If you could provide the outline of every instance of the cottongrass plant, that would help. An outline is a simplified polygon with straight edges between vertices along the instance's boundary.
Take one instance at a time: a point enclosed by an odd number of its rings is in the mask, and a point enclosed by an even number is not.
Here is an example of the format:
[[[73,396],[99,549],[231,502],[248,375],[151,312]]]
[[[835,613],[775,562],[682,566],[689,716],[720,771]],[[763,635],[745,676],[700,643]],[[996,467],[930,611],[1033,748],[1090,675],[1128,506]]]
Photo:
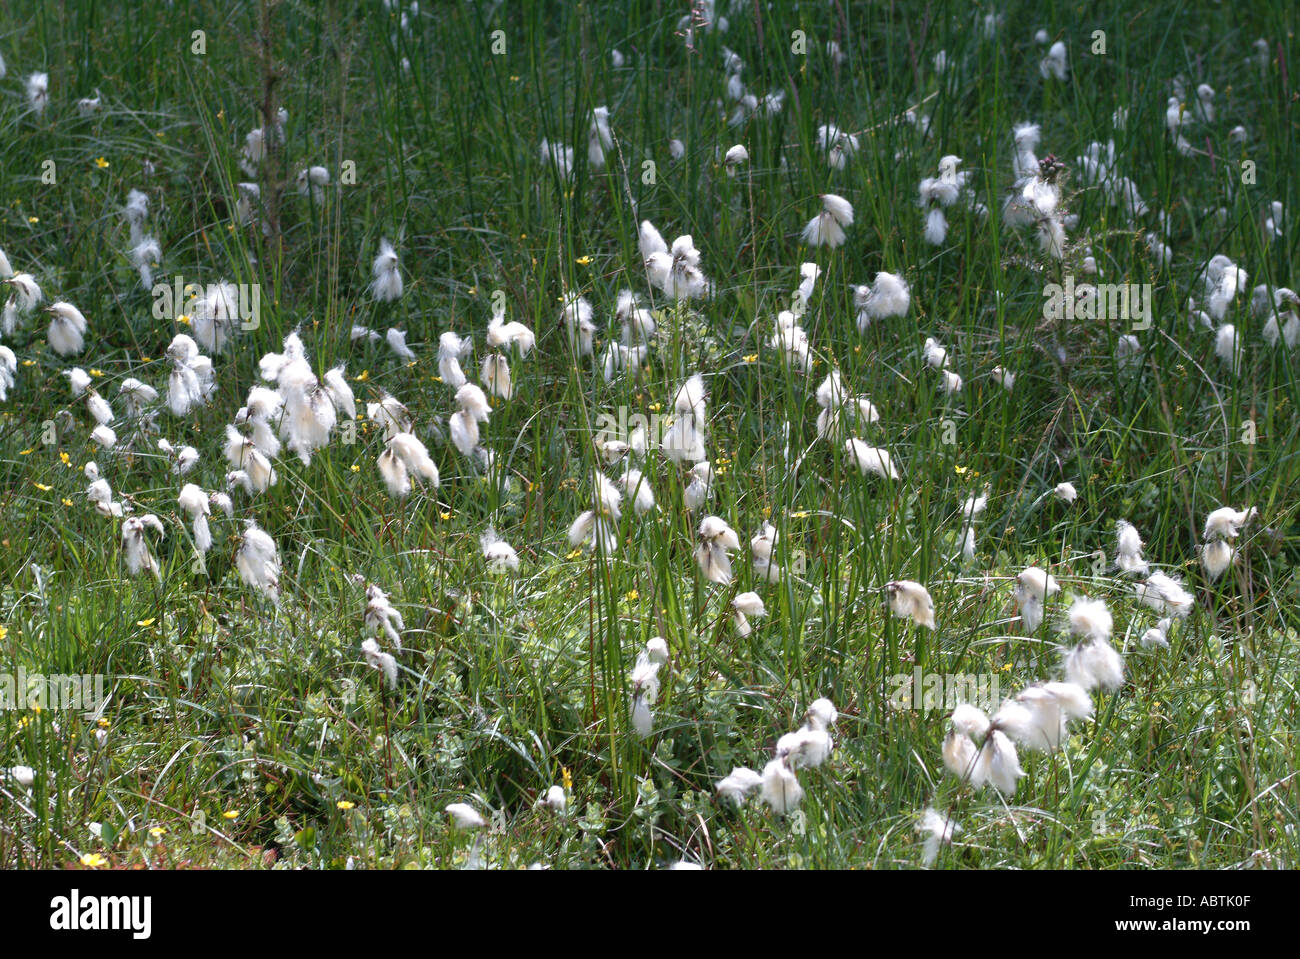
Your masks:
[[[348,100],[363,193],[273,101],[251,131],[207,79],[127,65],[106,95],[28,70],[71,60],[57,30],[23,53],[5,169],[32,170],[58,156],[58,189],[15,196],[0,271],[0,383],[4,534],[13,554],[0,631],[24,667],[67,665],[119,674],[98,723],[31,715],[5,742],[3,789],[24,800],[0,835],[0,863],[60,865],[66,848],[88,844],[114,865],[228,861],[254,842],[295,866],[481,864],[488,843],[501,865],[938,865],[946,848],[970,865],[1169,864],[1185,845],[1207,866],[1293,862],[1282,785],[1294,771],[1275,735],[1294,699],[1260,664],[1292,663],[1287,554],[1296,458],[1283,424],[1297,398],[1287,371],[1300,341],[1300,302],[1291,288],[1289,166],[1276,160],[1286,40],[1256,37],[1251,13],[1212,50],[1180,24],[1113,102],[1095,103],[1097,65],[1124,75],[1134,60],[1079,56],[1086,29],[939,4],[919,54],[886,19],[868,17],[874,56],[916,65],[917,90],[858,89],[864,51],[810,12],[808,63],[786,97],[759,42],[796,26],[781,9],[683,0],[671,11],[582,9],[559,25],[524,18],[508,32],[511,55],[483,60],[455,15],[392,0],[364,52],[404,82]],[[1079,304],[1109,283],[1151,283],[1169,313],[1149,329],[1039,317],[1039,290],[1072,275]],[[913,668],[1006,676],[1015,694],[908,716],[889,711],[890,672]],[[167,319],[148,309],[151,283],[166,271],[209,278]],[[1143,751],[1150,739],[1195,744],[1182,758],[1176,796]],[[308,117],[329,127],[336,66],[325,64]],[[1076,825],[1096,810],[1125,822],[1102,842]],[[149,804],[122,787],[136,768],[156,768]],[[291,81],[310,30],[283,33]],[[262,290],[260,321],[241,315],[244,284]],[[184,828],[219,805],[234,813],[203,833]],[[126,115],[149,118],[148,150],[127,135]],[[993,51],[1008,68],[997,85],[977,82]],[[146,10],[128,26],[146,37],[163,23]],[[1257,185],[1234,174],[1243,158],[1260,158]],[[481,95],[466,97],[453,79],[481,75]],[[778,704],[813,700],[789,727]],[[462,112],[411,108],[414,94]],[[580,80],[556,71],[583,55]],[[244,734],[227,729],[233,695]],[[63,157],[93,160],[73,176]]]

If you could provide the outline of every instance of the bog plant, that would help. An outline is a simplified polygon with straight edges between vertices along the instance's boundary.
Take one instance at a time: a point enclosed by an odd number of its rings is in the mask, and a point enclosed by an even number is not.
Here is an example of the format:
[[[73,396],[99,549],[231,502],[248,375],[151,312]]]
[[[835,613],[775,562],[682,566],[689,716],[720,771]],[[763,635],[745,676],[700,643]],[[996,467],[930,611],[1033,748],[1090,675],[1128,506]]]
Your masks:
[[[161,8],[111,20],[77,0],[0,27],[0,281],[0,675],[93,677],[94,704],[35,709],[17,685],[0,715],[0,864],[5,866],[616,867],[1275,867],[1296,865],[1298,358],[1294,168],[1294,11],[1284,3],[1158,9],[1137,20],[1118,2],[1063,11],[1013,1],[988,11],[945,1],[925,7],[694,2],[245,5],[181,28]]]

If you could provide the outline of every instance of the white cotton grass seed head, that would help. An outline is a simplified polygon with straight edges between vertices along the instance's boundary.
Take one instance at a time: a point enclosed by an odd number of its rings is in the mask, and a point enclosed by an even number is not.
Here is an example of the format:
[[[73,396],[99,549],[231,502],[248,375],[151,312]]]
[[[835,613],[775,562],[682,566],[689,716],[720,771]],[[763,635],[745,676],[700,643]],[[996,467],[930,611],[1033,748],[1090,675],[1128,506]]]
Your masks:
[[[151,291],[153,284],[153,268],[160,264],[162,257],[161,246],[154,236],[145,236],[131,248],[128,255],[132,265],[138,272],[142,289]]]
[[[177,498],[178,506],[191,517],[195,546],[201,552],[206,552],[212,545],[207,519],[211,511],[211,505],[207,495],[201,488],[191,483],[186,483]]]
[[[1031,634],[1036,632],[1044,617],[1044,609],[1046,601],[1060,592],[1060,586],[1051,574],[1035,567],[1028,567],[1017,575],[1016,584],[1013,590],[1013,597],[1021,614],[1025,631]]]
[[[544,137],[539,144],[539,155],[543,163],[549,165],[562,182],[568,182],[572,178],[575,154],[573,147],[563,143],[553,143]]]
[[[720,796],[739,805],[752,793],[758,790],[763,786],[764,778],[761,774],[747,767],[740,766],[733,768],[727,776],[717,782],[715,789]]]
[[[480,378],[488,393],[508,401],[513,395],[513,387],[508,360],[503,354],[491,353],[484,356],[480,372]]]
[[[74,367],[68,370],[62,371],[62,375],[68,378],[73,397],[78,398],[82,396],[89,387],[92,381],[88,373],[80,367]]]
[[[1136,584],[1134,588],[1137,600],[1160,614],[1184,618],[1190,615],[1195,601],[1194,596],[1186,590],[1180,580],[1158,570],[1151,573],[1145,583]]]
[[[887,449],[872,447],[859,438],[851,438],[845,442],[845,448],[851,458],[856,464],[863,475],[874,475],[885,479],[898,480],[900,475]]]
[[[445,331],[439,336],[438,359],[438,371],[443,383],[453,390],[457,390],[467,382],[466,378],[459,361],[468,354],[473,342],[461,339],[454,331]]]
[[[1072,683],[1053,682],[1035,684],[1025,688],[1013,698],[1006,700],[992,718],[991,725],[1005,732],[1016,743],[1028,749],[1049,752],[1056,751],[1068,734],[1068,725],[1071,721],[1086,719],[1092,715],[1093,707],[1091,699],[1083,688]]]
[[[440,479],[438,470],[422,441],[410,433],[397,433],[388,439],[388,447],[401,462],[410,474],[436,488],[439,486]]]
[[[750,635],[752,631],[749,620],[766,616],[766,610],[762,599],[756,592],[748,591],[736,595],[731,602],[732,611],[738,635],[745,637]]]
[[[161,570],[149,547],[146,531],[151,529],[161,539],[165,533],[161,520],[153,514],[125,518],[121,528],[121,539],[124,557],[128,572],[132,575],[137,575],[143,572],[152,574],[157,578],[161,579]]]
[[[653,637],[638,655],[634,668],[629,675],[630,689],[630,723],[635,734],[644,740],[653,732],[654,714],[650,707],[657,701],[660,683],[658,674],[660,669],[669,659],[667,643],[660,637]]]
[[[323,377],[323,384],[337,411],[345,416],[350,420],[356,420],[356,404],[354,395],[346,378],[344,365],[340,364],[326,372]]]
[[[793,812],[798,808],[804,797],[804,791],[795,774],[782,759],[773,759],[765,766],[762,775],[761,798],[776,815],[786,815]]]
[[[927,337],[923,344],[922,357],[927,366],[937,369],[942,369],[949,364],[948,351],[938,341],[931,337]]]
[[[366,605],[363,612],[363,624],[368,634],[374,635],[382,630],[398,651],[402,649],[401,631],[406,628],[401,612],[392,605],[388,596],[377,584],[369,584],[366,589]],[[390,685],[395,684],[396,679],[394,659],[394,673]],[[381,666],[386,666],[386,661],[381,660]]]
[[[148,195],[139,189],[132,189],[128,191],[127,198],[122,213],[124,218],[133,229],[133,237],[149,216],[150,201]]]
[[[0,401],[7,400],[9,391],[15,387],[18,361],[16,356],[8,346],[0,343]]]
[[[639,468],[627,467],[620,480],[624,490],[632,502],[635,515],[639,517],[656,510],[654,493],[649,480]]]
[[[51,304],[45,311],[51,318],[47,333],[47,341],[54,352],[61,356],[73,355],[82,351],[84,347],[84,336],[88,327],[87,320],[80,310],[71,303],[60,301]]]
[[[1253,507],[1243,511],[1239,511],[1229,506],[1224,506],[1213,511],[1207,516],[1204,529],[1204,536],[1207,540],[1216,539],[1231,541],[1235,540],[1238,536],[1242,527],[1257,515],[1257,509]]]
[[[382,673],[389,688],[395,688],[398,680],[398,667],[396,659],[393,655],[382,650],[375,638],[366,638],[361,644],[362,653],[368,665]]]
[[[911,303],[910,289],[905,279],[901,275],[878,271],[873,284],[854,287],[854,303],[857,314],[857,325],[860,333],[865,333],[871,322],[907,314]]]
[[[1068,73],[1068,55],[1066,46],[1061,40],[1052,44],[1047,53],[1040,62],[1039,67],[1040,75],[1045,79],[1053,79],[1059,82],[1065,81]]]
[[[661,665],[668,662],[670,656],[669,648],[665,639],[661,637],[653,637],[646,642],[645,650],[645,654],[647,661]]]
[[[806,713],[806,723],[810,728],[827,730],[837,722],[839,713],[836,708],[830,700],[823,697],[815,700],[810,705]]]
[[[49,103],[49,74],[42,72],[37,72],[29,75],[26,81],[26,90],[29,109],[39,117],[43,116]]]
[[[690,512],[695,512],[701,510],[708,504],[712,497],[714,488],[714,472],[711,462],[707,460],[701,460],[688,470],[689,481],[683,495],[684,502]]]
[[[832,169],[841,170],[846,166],[847,161],[856,155],[860,145],[858,136],[844,131],[833,123],[820,126],[816,134],[816,141],[818,148],[824,155],[828,164]]]
[[[755,560],[770,561],[771,557],[779,536],[776,526],[765,520],[759,530],[750,541],[752,555]]]
[[[556,784],[551,786],[543,796],[539,797],[535,804],[536,808],[548,808],[561,817],[567,816],[568,796],[562,785]]]
[[[93,442],[102,449],[107,450],[111,450],[116,446],[117,440],[117,434],[112,428],[104,424],[100,424],[94,428],[90,437]]]
[[[821,196],[823,207],[822,211],[808,222],[802,232],[802,238],[806,244],[813,247],[824,246],[835,248],[842,246],[846,239],[845,228],[851,225],[855,219],[852,205],[842,197],[834,194],[825,194]]]
[[[200,459],[200,455],[194,447],[186,445],[176,451],[175,461],[172,465],[172,472],[178,475],[183,475],[191,471]]]
[[[30,314],[39,304],[43,298],[43,291],[31,274],[18,272],[5,279],[4,283],[9,287],[9,294],[6,300],[3,333],[10,336],[13,332],[18,317]]]
[[[973,782],[978,760],[978,749],[969,735],[955,728],[946,735],[942,749],[942,757],[945,766],[952,775],[962,781],[967,781],[978,787],[984,783]]]
[[[896,617],[912,619],[917,625],[935,630],[934,603],[926,587],[917,582],[909,580],[896,580],[887,583],[885,588],[892,612]]]
[[[1045,736],[1046,732],[1038,729],[1035,716],[1017,697],[1005,700],[991,718],[989,728],[1002,731],[1014,742],[1021,746],[1033,743],[1037,748],[1048,749],[1037,744],[1038,737]]]
[[[838,369],[832,369],[826,378],[818,387],[815,394],[816,401],[824,410],[843,405],[847,395]]]
[[[239,331],[241,323],[240,289],[233,283],[222,281],[205,287],[191,304],[188,310],[193,338],[200,347],[210,353],[220,352],[228,341]]]
[[[1139,638],[1139,645],[1145,649],[1156,648],[1169,649],[1168,637],[1173,624],[1173,618],[1166,617],[1159,620],[1156,625],[1147,629]]]
[[[916,831],[924,835],[922,862],[926,869],[933,865],[937,858],[941,845],[950,845],[955,834],[961,832],[961,828],[955,821],[931,808],[926,808],[916,826]]]
[[[1117,548],[1117,566],[1122,573],[1134,575],[1147,575],[1150,569],[1149,564],[1143,557],[1143,542],[1136,528],[1131,523],[1120,519],[1116,524]]]
[[[1063,662],[1066,681],[1080,687],[1086,691],[1098,688],[1112,691],[1122,686],[1124,679],[1124,665],[1123,658],[1106,639],[1086,639],[1077,646],[1065,650]]]
[[[402,499],[411,494],[411,477],[407,471],[406,465],[391,447],[386,447],[376,461],[383,483],[389,491],[389,495],[396,499]]]
[[[480,536],[480,544],[483,556],[489,570],[495,573],[518,572],[520,561],[516,550],[498,535],[493,527],[489,526],[485,532]]]
[[[964,736],[976,738],[983,738],[987,733],[990,726],[990,719],[983,711],[972,705],[963,703],[958,705],[950,716],[950,720],[953,730]]]
[[[274,602],[279,602],[279,581],[281,570],[279,555],[273,538],[250,519],[246,523],[236,555],[236,565],[243,583],[260,591]]]
[[[535,346],[535,336],[532,330],[523,324],[516,321],[505,322],[503,317],[494,316],[488,327],[486,338],[488,346],[494,349],[508,349],[512,347],[517,349],[521,357],[526,357]]]
[[[310,195],[314,203],[319,204],[324,200],[324,188],[330,184],[330,173],[326,167],[315,165],[299,171],[295,179],[296,194],[305,196]]]
[[[96,390],[90,389],[87,393],[87,409],[92,418],[99,424],[108,425],[113,421],[114,417],[110,404]]]
[[[767,611],[763,607],[763,598],[756,593],[738,593],[732,601],[732,608],[739,612],[745,613],[746,616],[767,616]]]
[[[1002,794],[1009,796],[1015,793],[1019,779],[1026,775],[1020,764],[1015,744],[1005,733],[998,729],[993,729],[985,739],[977,757],[972,782],[977,779],[986,784],[991,785]]]
[[[793,732],[784,735],[778,739],[775,749],[776,758],[782,761],[791,770],[806,768],[815,768],[823,764],[829,757],[833,748],[833,741],[827,729],[805,726]]]
[[[960,549],[963,559],[968,562],[973,561],[976,554],[976,534],[974,524],[965,524],[960,535]]]
[[[1200,559],[1207,576],[1211,582],[1217,581],[1232,564],[1236,557],[1236,549],[1226,541],[1221,539],[1215,539],[1200,547]]]
[[[1070,606],[1067,615],[1067,626],[1071,634],[1085,640],[1109,640],[1113,629],[1113,619],[1104,601],[1077,597]]]
[[[1239,372],[1241,356],[1241,340],[1234,325],[1230,323],[1223,323],[1216,332],[1215,345],[1215,354],[1231,371],[1234,376]]]
[[[972,522],[983,514],[987,508],[988,502],[988,493],[987,489],[975,496],[967,497],[960,508],[960,514],[967,523]]]
[[[455,828],[461,830],[481,829],[487,826],[487,821],[482,814],[467,803],[455,803],[447,805],[444,811],[449,815]]]
[[[411,362],[416,361],[416,353],[406,345],[406,332],[398,328],[390,328],[385,335],[385,341],[395,354],[404,361]]]
[[[732,569],[730,553],[740,550],[739,540],[735,531],[720,517],[711,515],[703,518],[697,532],[698,544],[695,551],[695,557],[700,570],[706,580],[721,585],[728,585],[732,579]]]
[[[113,501],[111,488],[107,480],[100,478],[94,478],[86,490],[86,499],[96,510],[100,515],[120,517],[124,516],[124,510],[121,504]]]
[[[729,148],[724,157],[724,162],[726,170],[729,176],[734,176],[738,168],[749,161],[749,152],[743,144],[736,144]]]
[[[386,238],[380,240],[378,251],[372,265],[372,275],[371,292],[374,299],[379,302],[390,302],[401,298],[404,291],[404,283],[400,269],[398,256],[392,244]]]
[[[382,427],[385,431],[386,437],[391,438],[395,433],[410,432],[413,422],[408,408],[394,397],[380,389],[377,401],[367,403],[366,412],[367,419]]]

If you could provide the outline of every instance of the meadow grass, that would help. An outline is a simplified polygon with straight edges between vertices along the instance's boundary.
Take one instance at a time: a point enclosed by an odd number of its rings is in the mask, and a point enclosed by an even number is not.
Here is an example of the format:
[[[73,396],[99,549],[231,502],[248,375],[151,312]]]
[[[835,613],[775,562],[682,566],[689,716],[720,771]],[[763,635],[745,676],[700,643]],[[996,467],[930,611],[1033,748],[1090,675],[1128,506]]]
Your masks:
[[[1295,10],[1290,4],[956,3],[724,3],[729,30],[679,30],[687,2],[424,4],[406,23],[377,3],[148,4],[130,11],[71,0],[0,15],[0,250],[91,322],[84,354],[55,356],[38,318],[4,339],[20,362],[0,429],[0,672],[104,674],[110,698],[100,712],[0,709],[0,767],[31,766],[32,788],[0,780],[0,865],[57,867],[97,853],[103,865],[381,867],[660,867],[683,859],[717,867],[915,868],[923,860],[916,816],[930,805],[962,827],[938,866],[1046,868],[1295,866],[1297,853],[1298,355],[1262,342],[1248,287],[1296,285],[1296,230],[1264,235],[1268,203],[1295,209]],[[277,486],[234,504],[275,538],[284,568],[278,605],[241,583],[233,563],[240,525],[214,514],[214,548],[200,564],[176,496],[183,482],[225,488],[221,435],[258,377],[258,359],[297,328],[318,372],[344,361],[359,401],[381,388],[406,403],[441,472],[441,487],[390,498],[374,465],[384,438],[363,416],[350,443],[336,437],[306,465],[282,454]],[[952,708],[893,708],[899,674],[997,676],[1003,695],[1059,673],[1060,596],[1035,635],[1023,634],[1010,590],[1029,564],[1052,570],[1066,593],[1106,599],[1128,675],[1055,754],[1022,754],[1026,776],[1013,796],[973,790],[946,773],[939,753]],[[130,188],[145,190],[163,255],[157,279],[259,284],[261,321],[214,358],[217,388],[211,403],[139,434],[120,422],[118,449],[100,451],[61,371],[79,363],[120,414],[117,387],[128,376],[165,388],[176,320],[157,319],[130,263],[121,209]],[[611,555],[572,548],[565,532],[592,500],[593,436],[601,415],[669,413],[679,384],[698,370],[708,384],[715,513],[741,534],[734,587],[707,583],[691,557],[699,515],[685,510],[683,469],[651,456],[657,513],[623,520]],[[715,295],[688,305],[655,300],[660,329],[644,373],[607,382],[592,359],[574,354],[558,315],[566,289],[589,298],[605,345],[619,289],[650,295],[636,241],[639,220],[694,239]],[[537,336],[537,351],[511,363],[516,396],[495,402],[482,442],[496,457],[485,471],[434,435],[455,404],[436,367],[438,334],[473,335],[475,381],[494,291]],[[761,766],[820,696],[839,707],[834,756],[799,776],[807,795],[796,817],[719,798],[713,785],[735,765]],[[999,221],[1011,185],[1012,125],[1028,119],[1067,169],[1062,204],[1079,218],[1062,261]],[[1155,312],[1135,362],[1116,358],[1127,320],[1045,321],[1043,286],[1074,273],[1088,244],[1106,282],[1153,284]],[[1137,525],[1152,563],[1184,576],[1197,601],[1164,650],[1138,648],[1155,619],[1112,564],[1117,519]],[[815,389],[832,367],[882,411],[861,438],[892,451],[899,480],[864,479],[841,445],[817,439]],[[1251,275],[1230,313],[1244,347],[1235,377],[1185,308],[1210,257],[1223,253]],[[159,577],[127,575],[119,527],[87,504],[82,466],[93,458],[123,500],[164,520]],[[288,109],[284,141],[257,173],[274,233],[237,224],[240,146],[268,103]],[[957,154],[988,219],[954,206],[943,246],[925,243],[916,184]],[[362,657],[364,593],[354,576],[387,590],[406,621],[395,690]],[[1222,505],[1259,508],[1230,572],[1210,583],[1195,558],[1206,514]],[[824,270],[802,321],[814,349],[809,374],[783,364],[769,337],[808,260]],[[1113,138],[1118,171],[1133,179],[1152,211],[1135,221],[1080,178],[1074,157]],[[670,646],[650,737],[631,733],[628,673],[651,636]],[[851,288],[881,271],[904,275],[913,295],[909,314],[856,329]],[[1175,78],[1217,90],[1215,121],[1191,125],[1192,155],[1174,150],[1163,115]],[[782,111],[729,126],[723,47],[741,56],[751,92],[785,91]],[[857,214],[843,248],[807,249],[798,233],[826,192],[847,197]],[[937,605],[934,632],[890,615],[883,584],[899,578],[925,583]],[[389,304],[369,295],[370,263],[382,237],[397,247],[407,293]],[[758,581],[746,545],[764,519],[778,528],[779,585]],[[816,147],[823,123],[861,133],[861,150],[839,171]],[[520,552],[518,575],[490,573],[478,545],[489,523]],[[608,105],[616,145],[602,171],[586,160],[591,109]],[[944,343],[966,385],[950,397],[920,356],[927,335]],[[961,557],[961,502],[988,487],[974,560]],[[416,361],[349,334],[352,326],[405,329]],[[1068,79],[1043,78],[1038,28],[1069,47]],[[481,840],[451,828],[443,807],[465,800],[490,819]],[[727,603],[753,588],[768,614],[739,637]],[[291,189],[298,169],[320,164],[333,178],[320,203]],[[158,434],[203,455],[183,480],[153,444]],[[22,80],[48,71],[51,103],[42,117],[29,110]],[[541,159],[542,138],[576,147],[571,179]],[[567,816],[534,804],[555,783],[567,788]],[[1143,233],[1157,231],[1174,251],[1168,266],[1148,254]],[[751,159],[731,178],[720,158],[736,142]],[[74,105],[98,88],[103,106],[86,117]],[[995,365],[1017,372],[1010,392],[990,378]],[[1064,480],[1079,489],[1073,505],[1049,495]],[[909,108],[930,118],[928,136],[903,118]]]

